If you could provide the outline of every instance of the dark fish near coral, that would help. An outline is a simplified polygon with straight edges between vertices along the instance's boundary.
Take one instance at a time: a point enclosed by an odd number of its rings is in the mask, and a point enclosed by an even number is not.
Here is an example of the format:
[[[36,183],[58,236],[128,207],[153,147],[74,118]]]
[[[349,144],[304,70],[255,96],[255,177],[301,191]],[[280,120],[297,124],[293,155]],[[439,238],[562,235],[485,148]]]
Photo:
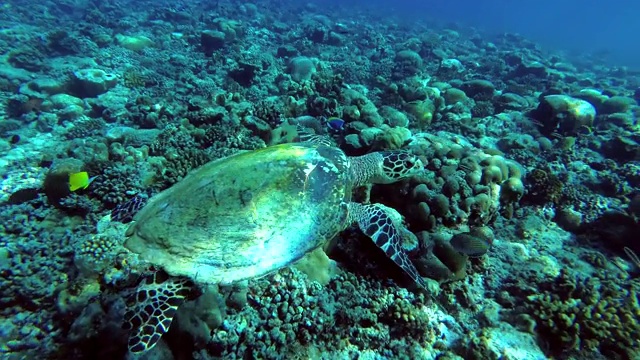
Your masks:
[[[21,189],[16,191],[11,194],[8,200],[8,204],[16,205],[21,204],[35,199],[39,196],[40,189],[34,188],[27,188]]]
[[[485,255],[491,247],[491,242],[486,239],[466,233],[463,233],[454,235],[450,241],[451,246],[457,251],[463,254],[473,257],[477,257]]]

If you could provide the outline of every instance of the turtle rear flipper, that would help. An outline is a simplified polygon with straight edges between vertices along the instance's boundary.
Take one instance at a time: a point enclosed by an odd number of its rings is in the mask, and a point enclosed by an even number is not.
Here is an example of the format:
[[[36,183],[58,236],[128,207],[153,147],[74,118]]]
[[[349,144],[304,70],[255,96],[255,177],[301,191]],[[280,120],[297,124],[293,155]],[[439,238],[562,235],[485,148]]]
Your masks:
[[[349,203],[349,212],[352,220],[357,223],[362,232],[373,240],[376,245],[385,252],[385,254],[399,266],[421,287],[428,290],[429,288],[426,282],[419,274],[417,270],[402,247],[402,232],[407,231],[401,224],[401,216],[396,210],[380,204],[374,204],[364,205],[357,203]]]
[[[178,308],[184,301],[193,296],[195,288],[194,283],[186,278],[171,277],[163,271],[157,271],[144,279],[136,290],[127,301],[127,311],[125,312],[123,328],[130,331],[128,346],[130,353],[143,353],[154,347],[160,339],[163,334],[167,332],[176,313]]]

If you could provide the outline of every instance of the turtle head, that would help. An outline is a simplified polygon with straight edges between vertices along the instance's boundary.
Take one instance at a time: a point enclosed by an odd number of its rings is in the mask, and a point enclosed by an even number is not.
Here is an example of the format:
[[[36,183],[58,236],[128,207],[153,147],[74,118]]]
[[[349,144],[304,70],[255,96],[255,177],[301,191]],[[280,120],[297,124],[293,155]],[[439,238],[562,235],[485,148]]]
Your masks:
[[[379,172],[375,177],[374,182],[380,184],[387,184],[396,182],[424,172],[424,164],[417,156],[405,151],[386,151],[384,152],[380,152],[381,158]]]
[[[369,184],[390,184],[413,176],[424,172],[424,164],[418,157],[408,152],[402,151],[383,151],[379,152],[375,152],[360,156],[350,158],[351,168],[351,178],[354,186],[359,186]]]

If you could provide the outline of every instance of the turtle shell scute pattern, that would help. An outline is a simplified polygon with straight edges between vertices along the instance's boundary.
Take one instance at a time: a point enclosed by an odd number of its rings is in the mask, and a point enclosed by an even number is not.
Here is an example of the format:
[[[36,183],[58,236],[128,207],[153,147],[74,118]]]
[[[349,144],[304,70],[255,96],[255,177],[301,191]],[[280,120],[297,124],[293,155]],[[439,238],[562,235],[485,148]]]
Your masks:
[[[128,249],[172,275],[190,278],[200,284],[229,283],[265,275],[293,263],[309,252],[322,245],[346,227],[349,216],[347,208],[352,186],[349,172],[350,160],[340,149],[320,144],[299,143],[278,145],[235,155],[211,162],[194,171],[175,185],[150,199],[147,205],[137,214],[132,225],[128,230],[125,245]]]

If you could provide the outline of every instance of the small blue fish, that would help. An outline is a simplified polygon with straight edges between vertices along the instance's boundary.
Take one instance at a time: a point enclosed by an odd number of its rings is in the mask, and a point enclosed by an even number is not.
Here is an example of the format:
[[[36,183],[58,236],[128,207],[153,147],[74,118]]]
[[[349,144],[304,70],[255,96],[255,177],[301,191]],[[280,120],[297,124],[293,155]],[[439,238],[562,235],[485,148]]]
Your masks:
[[[336,117],[330,117],[329,119],[325,118],[325,121],[330,131],[331,130],[336,131],[340,131],[344,130],[345,121],[340,118]]]

